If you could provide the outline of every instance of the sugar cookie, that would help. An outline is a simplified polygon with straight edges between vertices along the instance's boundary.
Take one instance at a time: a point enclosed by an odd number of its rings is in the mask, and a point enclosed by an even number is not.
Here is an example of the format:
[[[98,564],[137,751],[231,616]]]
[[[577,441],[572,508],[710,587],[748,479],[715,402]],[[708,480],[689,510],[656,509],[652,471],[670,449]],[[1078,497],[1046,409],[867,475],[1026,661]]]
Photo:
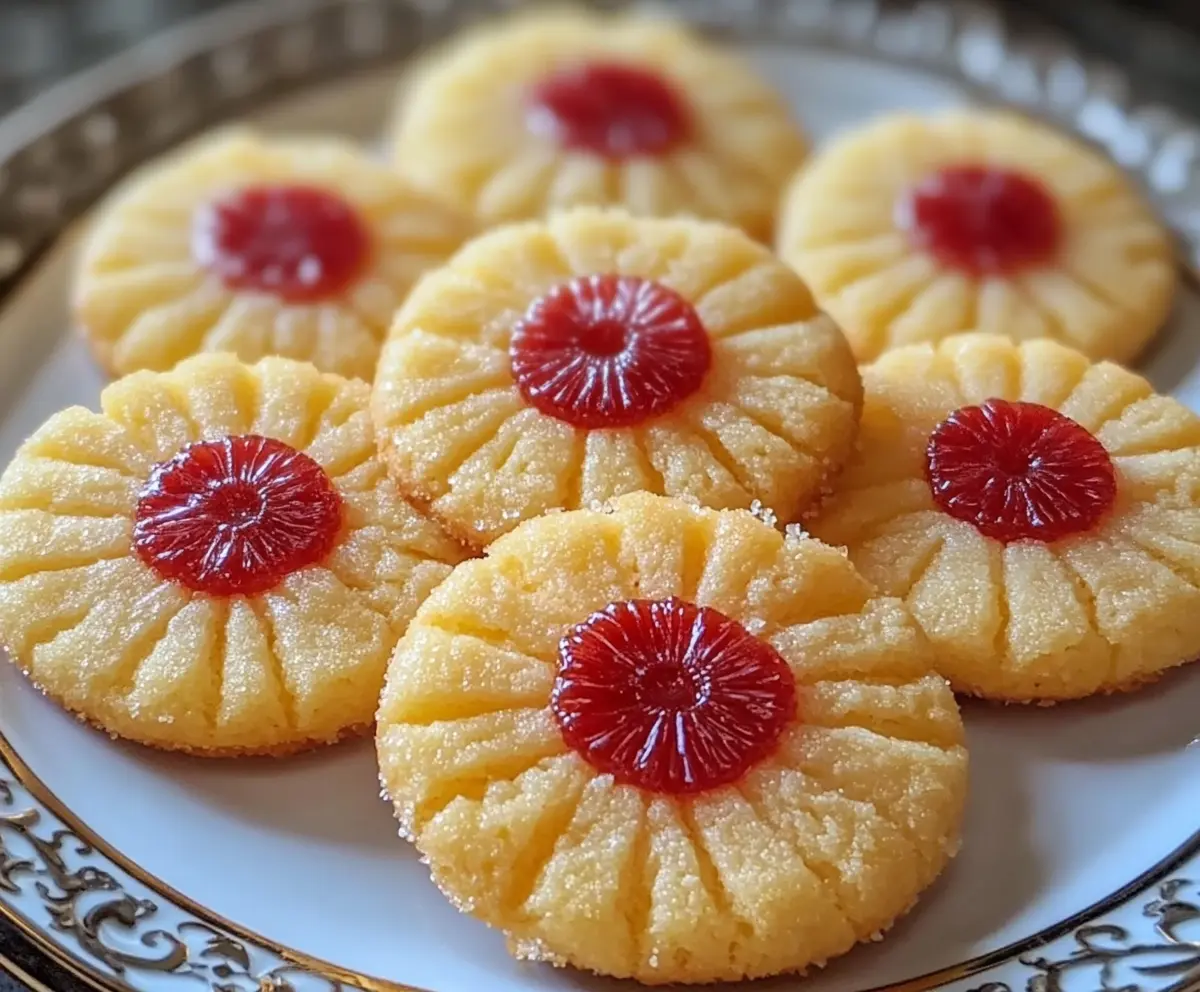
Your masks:
[[[1145,379],[1109,363],[1092,364],[1079,353],[1049,341],[1017,343],[996,335],[971,334],[891,351],[865,369],[866,397],[859,446],[833,497],[808,526],[820,539],[847,547],[853,563],[885,595],[903,597],[935,647],[939,669],[959,691],[1002,700],[1047,702],[1133,688],[1200,655],[1200,418],[1172,398],[1156,395]]]
[[[490,547],[486,558],[464,564],[424,602],[391,662],[378,716],[377,746],[385,790],[440,887],[459,908],[506,932],[515,955],[651,983],[723,981],[805,971],[886,930],[936,877],[956,850],[967,780],[961,719],[946,681],[929,673],[929,647],[897,600],[879,599],[842,554],[809,538],[787,537],[744,511],[714,511],[641,492],[614,500],[611,511],[581,510],[531,520]]]

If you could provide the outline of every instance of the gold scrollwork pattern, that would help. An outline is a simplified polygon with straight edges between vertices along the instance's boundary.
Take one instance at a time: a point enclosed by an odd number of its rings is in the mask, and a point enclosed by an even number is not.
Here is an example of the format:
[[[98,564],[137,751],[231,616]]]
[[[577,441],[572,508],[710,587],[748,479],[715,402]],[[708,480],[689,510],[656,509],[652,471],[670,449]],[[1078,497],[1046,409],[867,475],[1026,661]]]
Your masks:
[[[61,824],[14,780],[0,779],[0,862],[0,902],[28,916],[28,899],[18,901],[10,897],[34,895],[45,917],[30,916],[29,923],[60,936],[60,945],[75,944],[78,953],[103,976],[117,979],[113,986],[128,987],[135,972],[147,971],[200,981],[214,992],[345,992],[358,987],[295,963],[199,919],[176,920],[168,928],[160,919],[160,907],[155,901],[132,893],[121,869],[75,831]]]
[[[1055,960],[1039,956],[1024,956],[1021,962],[1037,972],[1027,982],[1027,992],[1066,992],[1071,987],[1070,976],[1082,972],[1089,973],[1088,988],[1101,992],[1121,992],[1149,987],[1192,990],[1200,983],[1200,890],[1190,879],[1174,878],[1159,884],[1156,896],[1143,906],[1142,917],[1153,921],[1151,934],[1145,939],[1131,932],[1127,927],[1108,923],[1098,923],[1079,928],[1072,936],[1075,946],[1067,957]]]
[[[1090,923],[1073,931],[1063,943],[1054,943],[1051,954],[1023,954],[1017,961],[1028,973],[1023,982],[991,981],[974,985],[968,992],[1064,992],[1082,988],[1090,992],[1140,992],[1151,989],[1163,992],[1189,992],[1200,986],[1200,886],[1188,879],[1172,878],[1160,883],[1153,897],[1141,907],[1139,919],[1151,921],[1148,935],[1135,932],[1128,926],[1109,922]]]

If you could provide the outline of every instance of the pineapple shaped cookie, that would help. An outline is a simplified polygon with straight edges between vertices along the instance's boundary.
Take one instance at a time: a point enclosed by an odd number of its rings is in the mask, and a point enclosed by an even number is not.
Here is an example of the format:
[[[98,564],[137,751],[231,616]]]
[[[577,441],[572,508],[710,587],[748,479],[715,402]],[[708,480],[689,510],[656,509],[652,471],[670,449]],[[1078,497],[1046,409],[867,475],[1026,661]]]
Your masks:
[[[103,366],[120,376],[139,369],[164,370],[197,352],[228,351],[249,362],[272,354],[312,362],[321,370],[370,380],[390,318],[421,274],[453,253],[469,231],[461,216],[415,192],[391,172],[345,142],[327,137],[268,139],[242,128],[208,137],[137,173],[102,209],[84,247],[74,294],[75,316]]]
[[[882,118],[838,139],[797,176],[782,208],[778,249],[810,284],[820,305],[841,324],[860,361],[870,361],[891,347],[931,341],[974,329],[1021,339],[1051,337],[1098,360],[1128,361],[1137,356],[1167,318],[1177,277],[1168,236],[1118,167],[1098,153],[1046,127],[1008,113],[971,110],[924,118],[904,115]]]
[[[428,57],[403,92],[392,143],[395,167],[405,176],[476,217],[482,225],[539,217],[551,210],[583,205],[621,206],[643,216],[687,214],[729,222],[764,240],[770,237],[780,192],[805,154],[806,143],[782,98],[738,59],[709,45],[680,25],[644,17],[561,11],[525,13],[468,33]]]
[[[445,267],[423,279],[398,315],[382,354],[372,401],[376,425],[391,470],[400,488],[468,545],[483,546],[521,521],[554,508],[577,508],[634,490],[688,496],[714,508],[749,507],[757,500],[789,521],[808,505],[852,450],[862,386],[849,347],[833,322],[818,312],[804,283],[765,248],[732,227],[686,219],[635,218],[624,212],[581,209],[493,231],[464,247]]]
[[[491,546],[486,557],[460,566],[422,605],[392,659],[378,714],[377,744],[382,780],[402,826],[431,866],[433,878],[455,905],[505,932],[516,955],[654,984],[729,980],[803,971],[882,933],[936,877],[957,849],[967,761],[959,712],[945,680],[929,673],[929,647],[897,600],[878,599],[842,554],[811,539],[786,536],[744,511],[715,511],[640,492],[619,498],[608,509],[572,511],[531,520]]]
[[[1171,398],[1156,395],[1144,379],[1111,363],[1092,364],[1080,353],[1048,340],[1018,344],[1000,336],[976,333],[894,350],[864,370],[866,397],[858,451],[810,528],[820,539],[846,547],[855,566],[885,595],[903,598],[933,644],[939,669],[959,691],[1001,700],[1046,702],[1130,689],[1200,655],[1200,418]]]
[[[24,444],[0,479],[0,640],[18,665],[51,699],[114,735],[159,747],[206,755],[283,754],[368,732],[390,652],[423,598],[464,555],[459,547],[394,493],[377,450],[367,411],[368,387],[289,360],[271,358],[249,366],[222,354],[188,359],[170,373],[141,372],[115,382],[102,393],[100,413],[74,407],[53,417]]]

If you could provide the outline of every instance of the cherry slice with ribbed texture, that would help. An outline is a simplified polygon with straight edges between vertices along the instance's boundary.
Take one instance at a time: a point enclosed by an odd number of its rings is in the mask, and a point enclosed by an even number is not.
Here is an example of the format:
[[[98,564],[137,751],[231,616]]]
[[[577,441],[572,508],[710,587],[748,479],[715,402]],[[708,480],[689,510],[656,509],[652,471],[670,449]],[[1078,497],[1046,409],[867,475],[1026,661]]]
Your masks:
[[[1048,542],[1090,531],[1098,525],[1111,508],[1116,496],[1116,473],[1108,452],[1090,432],[1069,417],[1040,404],[990,399],[977,406],[965,406],[955,411],[934,430],[927,446],[927,471],[935,502],[945,513],[974,525],[984,535],[1005,542],[1032,540]]]
[[[982,165],[960,165],[935,172],[913,187],[898,204],[900,226],[906,229],[913,245],[932,254],[943,264],[976,276],[1011,274],[1052,260],[1060,245],[1062,238],[1060,211],[1052,195],[1038,179],[1020,172]]]
[[[552,696],[552,708],[567,744],[601,772],[612,774],[616,780],[658,793],[677,794],[695,793],[734,783],[775,750],[784,731],[796,719],[797,695],[793,671],[770,645],[750,634],[741,624],[715,610],[672,597],[663,601],[631,600],[611,604],[573,629],[560,643],[558,674]]]
[[[140,494],[135,513],[134,545],[141,559],[158,574],[198,592],[224,596],[257,594],[270,590],[291,573],[321,562],[335,545],[342,522],[342,499],[321,466],[307,455],[278,440],[254,435],[240,435],[190,444],[170,460],[156,466]]]
[[[689,139],[692,129],[691,113],[685,101],[673,85],[659,73],[643,67],[616,62],[595,61],[563,67],[539,80],[527,94],[526,125],[532,133],[549,137],[562,147],[592,153],[611,159],[664,155]]]
[[[199,206],[193,216],[192,253],[197,263],[217,275],[229,288],[264,291],[292,303],[315,302],[337,296],[360,276],[370,252],[372,238],[355,208],[330,190],[300,185],[249,185],[229,192]]]
[[[534,301],[514,329],[509,349],[513,374],[524,400],[543,412],[580,428],[612,428],[633,426],[669,411],[701,387],[711,363],[711,349],[707,333],[693,306],[672,290],[656,282],[631,276],[596,275],[573,279]]]

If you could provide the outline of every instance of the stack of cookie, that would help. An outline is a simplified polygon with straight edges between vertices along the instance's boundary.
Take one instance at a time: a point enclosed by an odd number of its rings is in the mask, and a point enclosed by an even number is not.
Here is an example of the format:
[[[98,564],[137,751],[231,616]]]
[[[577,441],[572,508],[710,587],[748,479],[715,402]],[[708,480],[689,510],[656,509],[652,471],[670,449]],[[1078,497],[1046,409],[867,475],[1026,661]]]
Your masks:
[[[31,680],[69,710],[118,737],[204,756],[282,755],[375,730],[381,779],[403,829],[453,903],[508,933],[514,954],[652,983],[718,981],[804,971],[879,935],[910,907],[956,852],[966,787],[965,734],[953,692],[1039,704],[1132,688],[1200,654],[1200,419],[1110,360],[1131,361],[1166,318],[1175,279],[1168,238],[1116,168],[1079,144],[1026,120],[984,110],[875,122],[812,155],[782,99],[736,58],[669,22],[558,11],[486,26],[429,55],[404,84],[384,164],[332,137],[268,138],[240,129],[207,138],[133,177],[103,209],[82,252],[75,301],[79,323],[114,381],[96,411],[66,409],[29,438],[0,480],[0,639]]]

